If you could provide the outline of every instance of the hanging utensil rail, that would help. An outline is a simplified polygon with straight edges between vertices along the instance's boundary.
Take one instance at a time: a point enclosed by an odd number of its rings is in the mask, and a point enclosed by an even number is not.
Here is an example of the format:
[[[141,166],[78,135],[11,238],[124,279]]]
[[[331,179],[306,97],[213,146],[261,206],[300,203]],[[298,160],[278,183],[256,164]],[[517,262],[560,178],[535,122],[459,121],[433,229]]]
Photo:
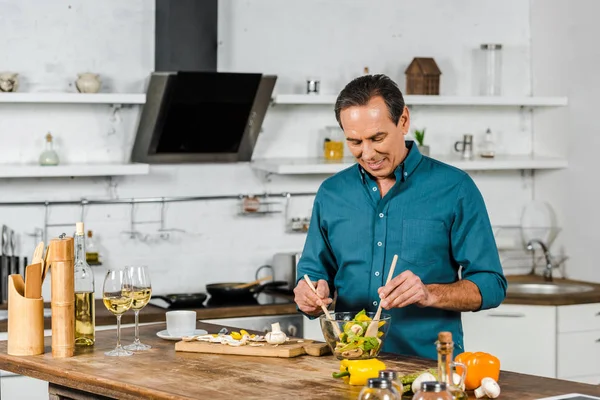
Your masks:
[[[92,200],[88,199],[74,200],[40,201],[26,201],[20,202],[16,201],[10,202],[0,202],[0,207],[11,206],[42,206],[75,205],[87,206],[88,205],[113,204],[126,204],[157,203],[180,202],[206,201],[213,200],[241,199],[245,195],[218,195],[214,196],[193,196],[171,197],[126,198],[118,199]],[[284,192],[282,193],[267,193],[254,195],[261,198],[282,196],[280,197],[295,196],[315,196],[316,192]]]

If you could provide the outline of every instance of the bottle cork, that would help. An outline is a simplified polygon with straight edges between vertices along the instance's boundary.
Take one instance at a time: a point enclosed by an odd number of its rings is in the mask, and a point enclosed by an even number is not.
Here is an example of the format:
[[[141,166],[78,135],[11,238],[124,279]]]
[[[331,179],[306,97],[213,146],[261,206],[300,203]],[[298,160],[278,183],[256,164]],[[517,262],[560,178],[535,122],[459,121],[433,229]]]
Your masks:
[[[76,234],[79,235],[84,235],[84,226],[83,222],[77,222],[76,225]]]
[[[438,341],[441,343],[447,343],[452,342],[452,333],[447,331],[443,331],[438,334]]]

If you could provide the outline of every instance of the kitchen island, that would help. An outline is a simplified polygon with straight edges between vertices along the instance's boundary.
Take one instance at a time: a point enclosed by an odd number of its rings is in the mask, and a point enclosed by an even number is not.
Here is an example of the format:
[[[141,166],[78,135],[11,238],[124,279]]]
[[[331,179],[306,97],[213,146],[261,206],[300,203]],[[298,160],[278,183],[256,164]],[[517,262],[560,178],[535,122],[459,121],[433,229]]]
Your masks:
[[[7,342],[0,342],[0,369],[10,371],[49,382],[50,399],[72,399],[79,400],[95,398],[136,399],[146,398],[170,400],[183,399],[230,399],[234,398],[279,399],[356,399],[361,388],[350,386],[331,377],[331,373],[339,369],[339,362],[331,355],[319,357],[303,356],[290,359],[174,352],[175,342],[163,340],[156,336],[156,332],[166,328],[163,324],[141,326],[140,333],[142,342],[152,345],[152,350],[121,358],[104,356],[104,352],[114,348],[117,333],[113,330],[98,331],[96,345],[92,348],[82,350],[78,349],[74,357],[62,359],[51,358],[50,338],[46,338],[46,353],[38,356],[19,357],[7,355]],[[568,393],[578,393],[600,396],[600,387],[502,371],[500,378],[502,398],[527,400]],[[436,366],[434,361],[411,357],[384,355],[380,358],[391,368],[403,373],[409,373]],[[198,322],[197,328],[204,329],[211,333],[217,332],[222,326]]]

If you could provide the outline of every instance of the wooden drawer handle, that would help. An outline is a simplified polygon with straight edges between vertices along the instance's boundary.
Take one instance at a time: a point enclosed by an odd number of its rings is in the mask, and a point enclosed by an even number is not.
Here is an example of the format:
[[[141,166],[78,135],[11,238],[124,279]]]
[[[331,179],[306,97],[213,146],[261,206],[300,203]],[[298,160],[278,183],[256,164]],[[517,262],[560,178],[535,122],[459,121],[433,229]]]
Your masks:
[[[494,313],[492,314],[488,314],[489,317],[493,317],[512,318],[520,318],[525,317],[525,314],[519,313]]]

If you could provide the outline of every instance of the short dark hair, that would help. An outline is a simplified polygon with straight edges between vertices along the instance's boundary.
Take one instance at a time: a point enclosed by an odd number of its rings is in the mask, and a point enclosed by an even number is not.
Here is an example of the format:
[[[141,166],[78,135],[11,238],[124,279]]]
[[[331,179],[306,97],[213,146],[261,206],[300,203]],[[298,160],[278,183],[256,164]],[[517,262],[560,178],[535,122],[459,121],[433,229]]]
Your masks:
[[[383,74],[377,74],[375,75],[366,75],[358,77],[349,82],[339,94],[335,104],[335,113],[336,119],[341,128],[343,129],[340,119],[340,113],[345,109],[354,106],[365,106],[374,96],[381,96],[386,104],[389,114],[390,119],[397,125],[404,110],[405,104],[403,96],[397,84],[387,76]]]

